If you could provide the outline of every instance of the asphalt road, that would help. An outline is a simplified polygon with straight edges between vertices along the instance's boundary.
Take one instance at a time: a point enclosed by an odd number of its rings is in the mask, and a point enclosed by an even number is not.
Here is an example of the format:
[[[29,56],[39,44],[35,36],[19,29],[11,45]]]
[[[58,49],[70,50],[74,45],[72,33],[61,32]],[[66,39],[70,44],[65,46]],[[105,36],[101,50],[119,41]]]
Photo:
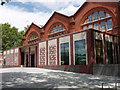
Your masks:
[[[63,89],[72,90],[120,90],[120,78],[108,76],[97,76],[88,74],[84,74],[69,72],[55,70],[51,70],[38,68],[4,68],[2,69],[1,67],[0,71],[0,75],[1,79],[0,83],[2,86],[2,90],[9,90],[7,89],[15,90],[13,89],[20,90],[18,89],[25,90],[23,89],[32,90],[48,89],[55,90]],[[116,87],[118,89],[115,89],[115,85]],[[101,88],[103,87],[104,89]]]

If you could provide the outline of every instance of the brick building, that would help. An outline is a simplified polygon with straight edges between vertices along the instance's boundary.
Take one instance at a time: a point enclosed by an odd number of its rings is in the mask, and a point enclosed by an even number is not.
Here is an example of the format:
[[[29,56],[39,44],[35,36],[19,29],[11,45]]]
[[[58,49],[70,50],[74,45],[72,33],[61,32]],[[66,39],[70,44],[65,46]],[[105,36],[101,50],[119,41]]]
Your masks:
[[[37,67],[42,68],[55,69],[85,73],[92,73],[93,69],[92,68],[94,64],[120,64],[120,11],[120,2],[85,2],[74,15],[70,16],[68,16],[55,12],[54,13],[43,27],[41,27],[41,28],[33,23],[31,25],[28,29],[24,36],[23,41],[24,41],[23,46],[19,47],[15,49],[4,51],[5,61],[5,66],[19,66],[23,65],[25,67]]]

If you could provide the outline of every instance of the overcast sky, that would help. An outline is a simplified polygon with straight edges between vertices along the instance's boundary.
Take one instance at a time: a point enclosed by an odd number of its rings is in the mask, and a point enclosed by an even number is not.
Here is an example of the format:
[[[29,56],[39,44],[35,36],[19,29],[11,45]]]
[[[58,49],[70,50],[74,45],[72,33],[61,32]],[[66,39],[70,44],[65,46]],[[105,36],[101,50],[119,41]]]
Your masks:
[[[58,12],[69,16],[74,14],[81,6],[86,0],[11,0],[11,2],[7,3],[3,6],[0,6],[0,23],[7,23],[7,22],[13,26],[17,27],[19,30],[19,31],[23,30],[25,26],[29,25],[33,22],[38,25],[44,25],[53,13],[55,11],[57,11]]]

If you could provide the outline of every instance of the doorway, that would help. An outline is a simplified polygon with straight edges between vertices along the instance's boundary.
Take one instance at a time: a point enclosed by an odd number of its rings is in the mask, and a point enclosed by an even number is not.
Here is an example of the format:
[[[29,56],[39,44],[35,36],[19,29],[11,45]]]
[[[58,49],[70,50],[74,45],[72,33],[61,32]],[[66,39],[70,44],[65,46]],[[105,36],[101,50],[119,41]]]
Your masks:
[[[21,52],[21,65],[24,65],[24,52]]]
[[[31,67],[35,67],[35,54],[31,54]]]

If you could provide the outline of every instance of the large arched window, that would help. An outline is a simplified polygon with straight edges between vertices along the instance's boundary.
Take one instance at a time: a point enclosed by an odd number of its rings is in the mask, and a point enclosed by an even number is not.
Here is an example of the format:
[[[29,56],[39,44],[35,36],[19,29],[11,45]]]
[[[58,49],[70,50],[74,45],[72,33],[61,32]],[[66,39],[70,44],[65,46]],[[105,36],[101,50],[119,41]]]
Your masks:
[[[32,33],[29,37],[28,42],[30,44],[36,43],[38,40],[38,35],[36,33]]]
[[[82,29],[84,30],[92,28],[96,30],[105,31],[113,30],[112,29],[112,25],[113,27],[112,22],[112,16],[108,13],[104,11],[98,11],[94,12],[88,16],[87,16],[82,25]]]
[[[55,26],[51,28],[50,33],[48,37],[50,38],[63,35],[64,34],[66,34],[65,29],[62,25],[55,25]]]

